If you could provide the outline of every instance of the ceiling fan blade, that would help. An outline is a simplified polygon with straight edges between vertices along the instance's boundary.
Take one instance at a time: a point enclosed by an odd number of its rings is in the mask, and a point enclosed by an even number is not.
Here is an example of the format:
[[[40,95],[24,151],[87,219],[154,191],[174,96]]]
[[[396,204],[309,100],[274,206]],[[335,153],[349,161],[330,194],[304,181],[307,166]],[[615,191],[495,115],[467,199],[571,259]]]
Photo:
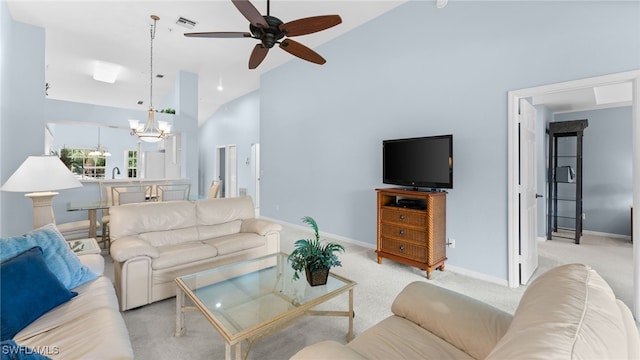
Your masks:
[[[251,33],[245,32],[196,32],[194,33],[185,33],[184,36],[189,37],[214,38],[239,38],[252,37]]]
[[[266,56],[269,50],[270,49],[265,47],[261,44],[256,44],[251,54],[249,61],[249,69],[254,69],[258,67],[264,59]]]
[[[327,29],[340,24],[342,21],[340,15],[326,15],[322,16],[319,16],[303,18],[285,23],[279,26],[279,29],[284,32],[288,36],[297,36],[309,34]]]
[[[299,58],[321,65],[327,62],[326,60],[316,52],[304,45],[300,44],[300,43],[290,39],[284,39],[280,44],[280,48]]]
[[[270,28],[267,22],[264,18],[251,2],[247,0],[232,0],[233,3],[243,16],[253,25],[259,27],[266,28]]]

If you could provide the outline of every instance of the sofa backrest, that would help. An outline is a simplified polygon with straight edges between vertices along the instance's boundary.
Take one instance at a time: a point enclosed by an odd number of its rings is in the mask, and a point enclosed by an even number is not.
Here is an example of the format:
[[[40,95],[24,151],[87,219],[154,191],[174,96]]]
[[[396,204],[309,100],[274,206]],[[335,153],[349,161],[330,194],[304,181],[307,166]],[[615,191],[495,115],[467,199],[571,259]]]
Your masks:
[[[243,197],[206,199],[195,202],[197,211],[198,225],[214,225],[221,224],[237,220],[243,220],[255,217],[255,209],[253,203],[252,198],[248,196]]]
[[[625,324],[630,313],[621,310],[613,292],[606,282],[593,269],[581,264],[570,264],[553,268],[536,279],[528,286],[519,304],[509,328],[487,359],[548,359],[552,358],[565,359],[628,359],[632,349],[638,346],[638,331],[630,331]]]
[[[421,281],[416,281],[406,286],[393,302],[391,309],[394,314],[415,323],[476,359],[483,359],[490,353],[509,327],[512,316],[507,313],[481,301],[442,287]],[[477,334],[481,328],[482,334]]]
[[[240,232],[242,220],[255,218],[255,210],[251,197],[246,197],[211,199],[192,201],[153,202],[129,204],[110,208],[110,236],[112,241],[116,241],[121,237],[136,235],[147,241],[154,246],[160,246],[180,243],[185,241],[204,240]]]
[[[203,200],[196,202],[198,219],[198,240],[206,240],[218,237],[237,233],[241,231],[242,220],[250,219],[255,217],[255,209],[251,197],[247,196],[246,197],[226,198],[216,198]]]
[[[173,230],[191,228],[196,232],[197,219],[196,204],[191,201],[171,201],[169,202],[155,202],[135,203],[111,207],[110,210],[110,235],[111,241],[116,241],[123,237],[147,233],[162,232]]]

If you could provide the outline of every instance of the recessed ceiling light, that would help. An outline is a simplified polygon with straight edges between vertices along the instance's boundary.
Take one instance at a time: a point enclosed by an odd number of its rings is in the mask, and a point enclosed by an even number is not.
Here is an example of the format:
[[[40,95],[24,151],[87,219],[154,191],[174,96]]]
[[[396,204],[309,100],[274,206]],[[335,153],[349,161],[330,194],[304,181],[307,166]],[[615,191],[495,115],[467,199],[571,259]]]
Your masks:
[[[120,70],[120,66],[115,64],[100,61],[96,61],[94,68],[94,72],[93,76],[94,80],[109,83],[115,83],[118,74]]]

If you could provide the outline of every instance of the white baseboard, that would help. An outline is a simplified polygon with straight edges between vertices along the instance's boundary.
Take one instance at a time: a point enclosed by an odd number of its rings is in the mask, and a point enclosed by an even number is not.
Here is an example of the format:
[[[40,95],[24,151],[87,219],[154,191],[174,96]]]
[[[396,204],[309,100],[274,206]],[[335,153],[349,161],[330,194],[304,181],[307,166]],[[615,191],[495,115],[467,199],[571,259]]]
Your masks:
[[[476,279],[508,287],[508,280],[494,277],[453,265],[445,264],[445,271],[449,271]],[[326,237],[374,250],[376,250],[376,245],[357,240],[331,233],[320,231],[320,235]],[[269,218],[265,217],[261,217],[261,218],[300,230],[312,233],[312,230],[307,226],[300,225]]]
[[[352,239],[347,237],[320,230],[319,233],[321,237],[328,237],[333,239],[360,246],[366,248],[375,250],[377,246],[374,244]],[[291,223],[279,220],[266,217],[260,217],[263,219],[271,221],[306,232],[312,234],[312,229],[309,227],[304,225],[296,224]]]
[[[600,232],[583,230],[583,235],[586,234],[590,235],[607,237],[614,238],[618,239],[631,240],[631,236],[629,235],[616,234]]]
[[[488,282],[497,284],[502,286],[509,287],[508,280],[494,277],[492,276],[480,273],[464,268],[459,267],[454,265],[445,264],[445,271],[451,271],[461,275],[467,276],[471,278]]]

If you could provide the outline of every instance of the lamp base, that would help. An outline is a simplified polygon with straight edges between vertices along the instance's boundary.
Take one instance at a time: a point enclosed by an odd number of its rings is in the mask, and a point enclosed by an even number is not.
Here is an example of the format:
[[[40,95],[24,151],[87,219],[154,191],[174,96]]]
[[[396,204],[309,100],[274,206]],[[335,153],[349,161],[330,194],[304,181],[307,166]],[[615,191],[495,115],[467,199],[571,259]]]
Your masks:
[[[26,194],[23,196],[31,198],[33,206],[33,228],[35,229],[41,227],[50,223],[55,223],[55,218],[52,206],[52,198],[60,193],[57,192],[35,192]]]

